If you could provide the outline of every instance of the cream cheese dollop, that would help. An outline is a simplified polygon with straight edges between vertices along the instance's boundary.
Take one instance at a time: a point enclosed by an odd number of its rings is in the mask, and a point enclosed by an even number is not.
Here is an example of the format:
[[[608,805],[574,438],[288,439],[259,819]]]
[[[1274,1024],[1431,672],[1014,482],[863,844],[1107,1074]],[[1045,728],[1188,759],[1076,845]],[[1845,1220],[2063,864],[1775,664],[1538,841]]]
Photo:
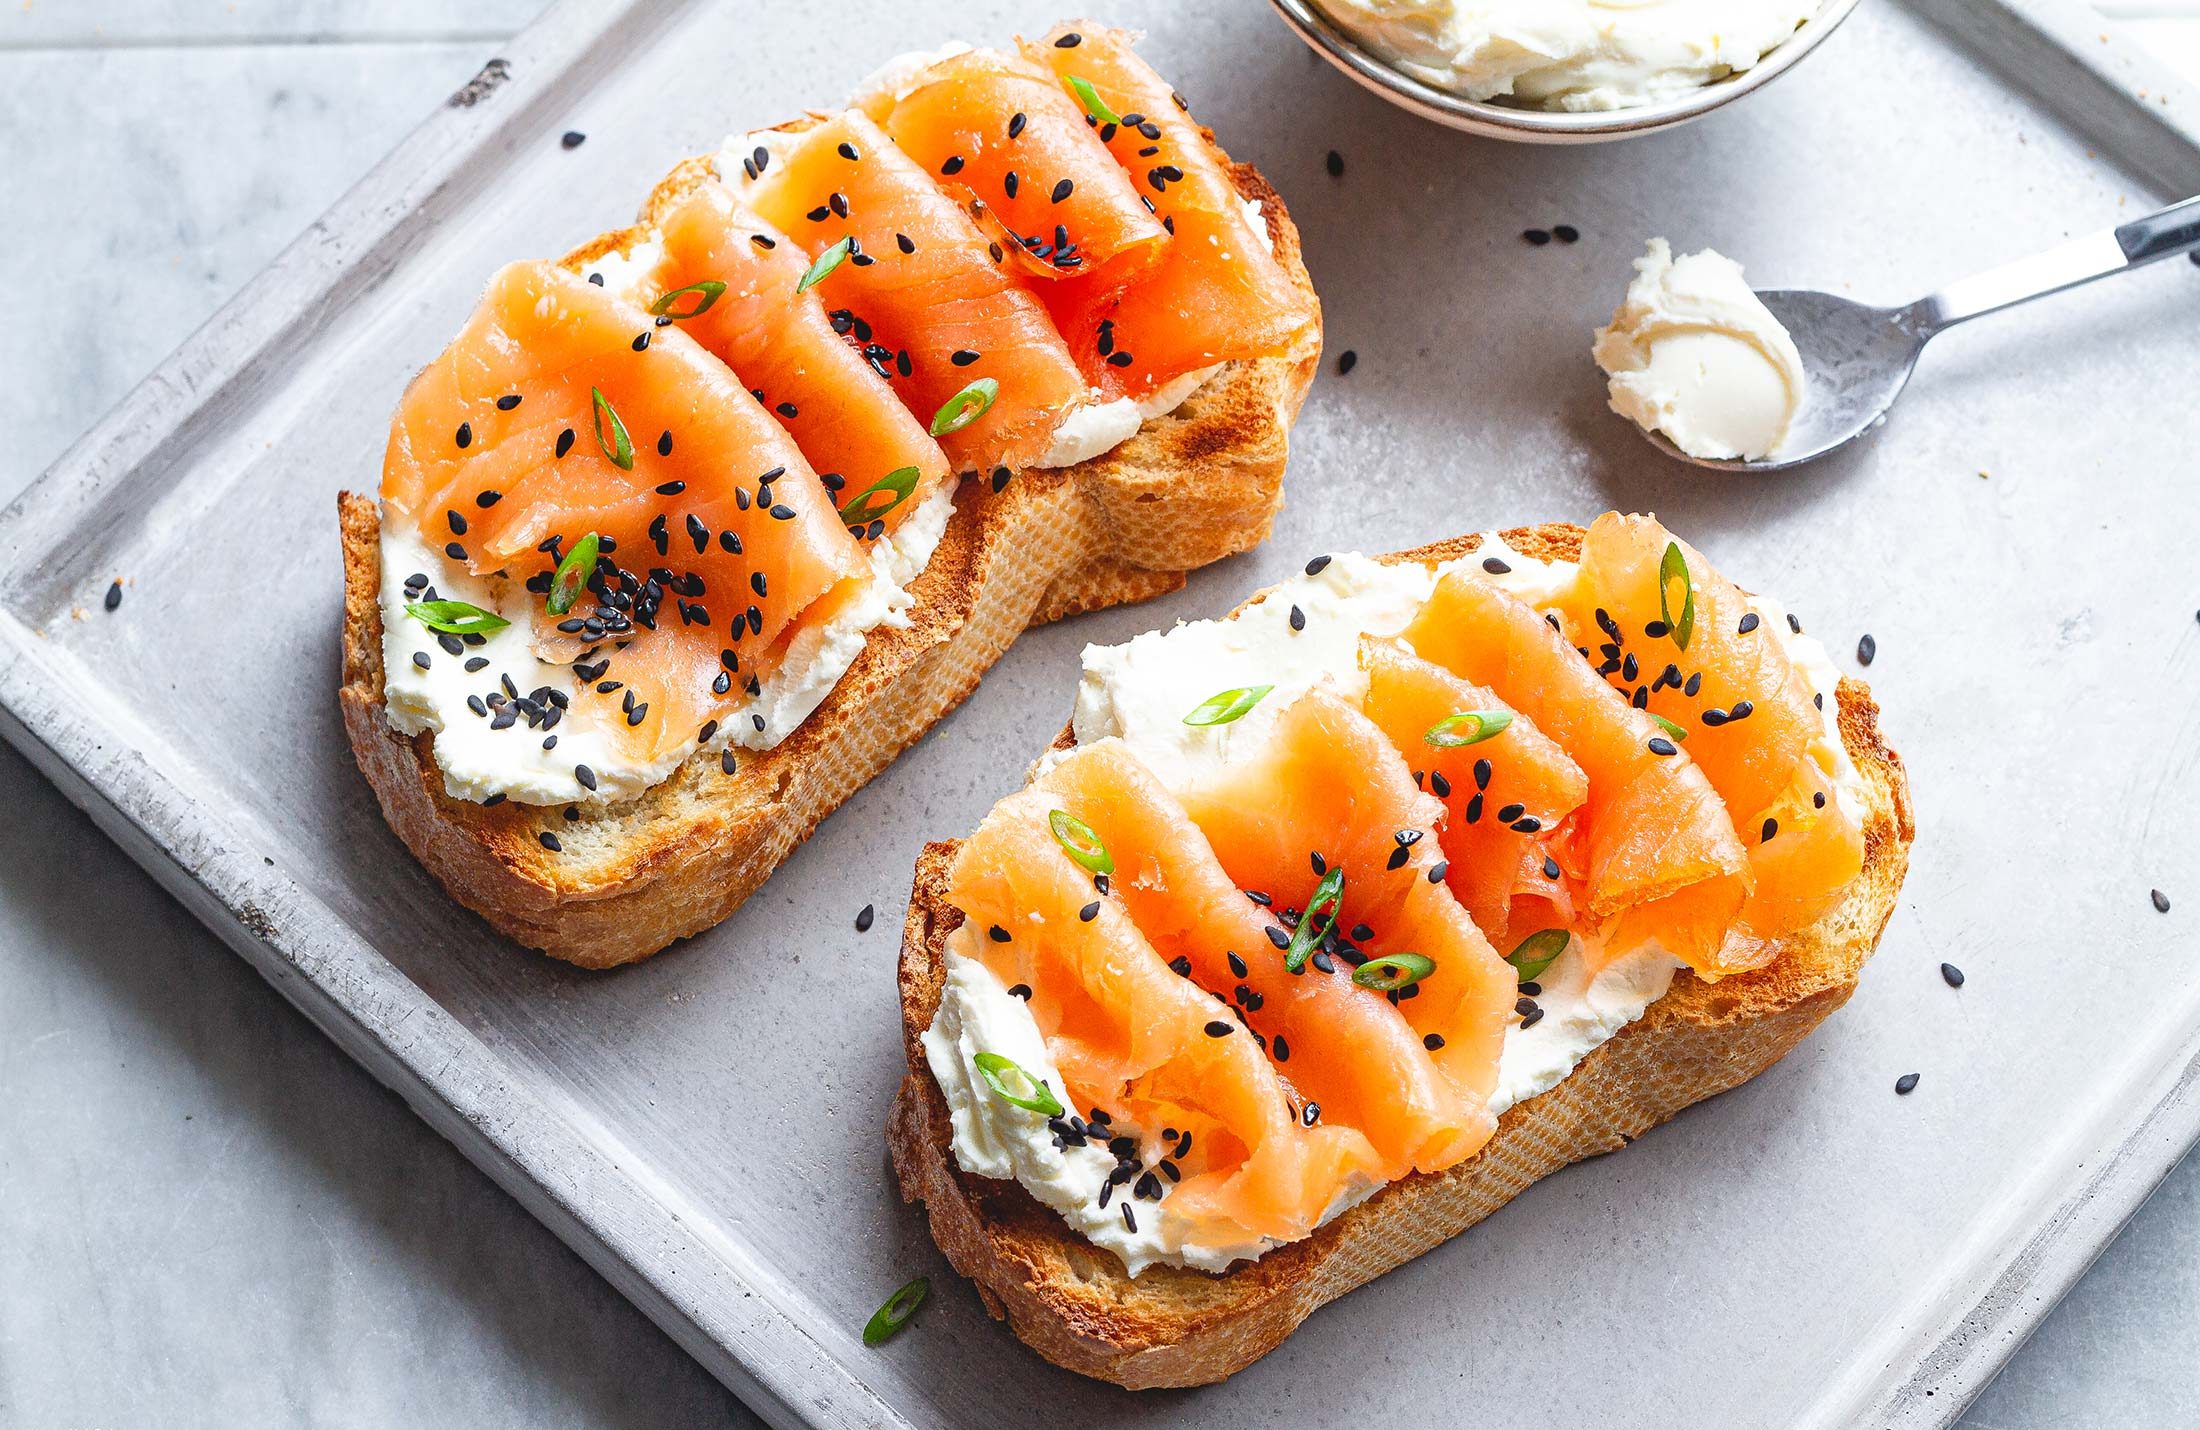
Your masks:
[[[1317,0],[1330,17],[1376,53],[1421,82],[1478,101],[1508,98],[1526,106],[1565,111],[1606,111],[1639,107],[1679,96],[1735,72],[1751,69],[1818,9],[1822,0]]]
[[[1741,265],[1709,249],[1675,259],[1667,239],[1653,238],[1634,266],[1636,274],[1609,325],[1596,331],[1592,357],[1609,376],[1610,407],[1648,431],[1659,431],[1689,455],[1714,460],[1757,460],[1777,453],[1805,399],[1806,378],[1802,359],[1789,333],[1746,283]]]

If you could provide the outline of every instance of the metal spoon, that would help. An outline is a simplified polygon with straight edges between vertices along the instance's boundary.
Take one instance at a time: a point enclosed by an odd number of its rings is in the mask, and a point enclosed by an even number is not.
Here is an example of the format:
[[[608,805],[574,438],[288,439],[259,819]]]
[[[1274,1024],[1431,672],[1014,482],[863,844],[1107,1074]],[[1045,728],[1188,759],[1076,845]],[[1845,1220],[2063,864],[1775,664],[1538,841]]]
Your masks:
[[[1877,308],[1811,290],[1768,290],[1757,294],[1795,340],[1807,374],[1806,398],[1780,448],[1755,462],[1706,459],[1685,454],[1661,433],[1645,430],[1643,435],[1665,454],[1701,467],[1731,472],[1766,473],[1794,468],[1852,442],[1881,425],[1908,380],[1926,343],[1941,331],[1972,318],[2158,260],[2188,253],[2200,265],[2200,196],[2158,212],[1961,281],[1903,307]]]

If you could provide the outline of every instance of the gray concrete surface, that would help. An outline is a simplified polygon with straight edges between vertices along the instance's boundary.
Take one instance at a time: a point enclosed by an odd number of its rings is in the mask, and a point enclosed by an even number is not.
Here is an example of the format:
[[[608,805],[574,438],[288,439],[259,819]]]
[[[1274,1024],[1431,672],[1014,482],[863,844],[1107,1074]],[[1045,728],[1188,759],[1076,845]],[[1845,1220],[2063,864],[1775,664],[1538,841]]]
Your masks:
[[[726,1392],[194,923],[13,752],[0,748],[10,816],[0,828],[0,1425],[676,1425],[753,1422]],[[206,6],[181,0],[72,0],[0,15],[0,137],[10,180],[0,233],[14,281],[0,286],[1,498],[18,490],[480,61],[533,0],[468,5],[461,28],[430,0]],[[2171,1178],[1962,1423],[1977,1430],[2093,1424],[2152,1426],[2169,1387],[2190,1384],[2200,1352],[2200,1159]]]

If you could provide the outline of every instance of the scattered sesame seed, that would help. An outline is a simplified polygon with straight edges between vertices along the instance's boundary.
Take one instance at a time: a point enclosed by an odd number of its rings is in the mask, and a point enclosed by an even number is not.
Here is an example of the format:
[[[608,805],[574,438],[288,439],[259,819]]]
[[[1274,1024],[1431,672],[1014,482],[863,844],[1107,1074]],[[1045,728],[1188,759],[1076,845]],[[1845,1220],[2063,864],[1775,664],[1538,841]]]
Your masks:
[[[586,134],[577,130],[568,130],[562,134],[560,142],[562,148],[569,151],[580,147],[586,140]]]
[[[1332,178],[1342,178],[1345,169],[1344,160],[1340,152],[1333,149],[1327,152],[1325,163],[1327,172]]]
[[[556,458],[562,458],[569,453],[575,443],[575,431],[571,428],[566,428],[561,433],[555,447],[555,454]]]
[[[1223,1020],[1215,1020],[1207,1023],[1204,1028],[1206,1035],[1212,1038],[1218,1038],[1229,1035],[1236,1028],[1233,1023]]]
[[[583,788],[592,791],[598,789],[598,780],[591,768],[585,764],[576,764],[574,771],[576,780]]]
[[[1065,49],[1074,48],[1081,43],[1081,34],[1074,32],[1068,32],[1054,42],[1055,47]]]
[[[1912,1071],[1901,1076],[1895,1082],[1895,1090],[1898,1095],[1908,1095],[1917,1087],[1921,1075]]]
[[[1008,930],[997,924],[989,926],[988,935],[991,940],[998,943],[1006,943],[1012,941]]]
[[[1337,363],[1337,371],[1340,376],[1347,375],[1356,367],[1358,359],[1356,350],[1347,349],[1340,354]]]
[[[562,843],[554,832],[545,830],[538,833],[538,840],[541,846],[551,852],[562,852]]]
[[[1943,962],[1940,966],[1940,972],[1945,982],[1952,988],[1961,988],[1965,982],[1965,976],[1961,969],[1951,963]]]
[[[1553,234],[1560,242],[1569,244],[1578,242],[1581,236],[1579,231],[1576,227],[1566,224],[1554,225]]]
[[[1097,916],[1101,907],[1100,901],[1095,900],[1082,907],[1078,915],[1080,922],[1092,922]]]
[[[1484,570],[1490,574],[1500,575],[1510,573],[1512,568],[1505,561],[1495,556],[1484,558],[1481,564]]]
[[[1856,651],[1856,658],[1859,664],[1867,667],[1871,665],[1876,655],[1876,639],[1867,632],[1859,641]]]
[[[1534,246],[1546,246],[1552,241],[1552,234],[1547,230],[1531,228],[1524,231],[1522,236],[1525,241]]]
[[[1074,185],[1072,180],[1065,178],[1056,183],[1050,193],[1050,201],[1054,203],[1062,203],[1073,193]]]
[[[2157,912],[2165,914],[2170,911],[2171,904],[2169,899],[2164,892],[2157,888],[2150,891],[2150,899]]]
[[[1647,743],[1647,748],[1654,754],[1662,756],[1672,756],[1677,754],[1677,748],[1672,742],[1661,735],[1650,739]]]
[[[117,609],[122,601],[123,595],[122,582],[118,579],[114,579],[111,583],[103,599],[103,606],[106,611],[111,612]]]
[[[1303,572],[1310,577],[1320,574],[1333,561],[1331,556],[1325,554],[1316,557],[1307,562]]]
[[[1288,620],[1290,627],[1294,632],[1303,631],[1306,625],[1306,618],[1301,608],[1294,604],[1290,609]]]
[[[855,928],[858,933],[867,932],[873,925],[875,914],[874,905],[866,904],[859,912],[855,919]]]

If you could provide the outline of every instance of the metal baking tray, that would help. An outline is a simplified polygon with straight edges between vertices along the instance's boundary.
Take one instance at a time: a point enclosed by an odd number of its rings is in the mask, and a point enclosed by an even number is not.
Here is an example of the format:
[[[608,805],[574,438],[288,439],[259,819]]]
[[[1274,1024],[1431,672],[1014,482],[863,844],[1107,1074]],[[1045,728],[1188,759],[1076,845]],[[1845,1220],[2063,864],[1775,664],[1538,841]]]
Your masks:
[[[1326,368],[1297,427],[1288,512],[1266,548],[1197,576],[1180,596],[1032,632],[938,730],[834,817],[734,919],[636,969],[590,976],[505,945],[445,899],[385,829],[345,747],[334,702],[340,593],[333,494],[375,483],[388,414],[407,377],[454,332],[490,270],[620,224],[659,172],[726,133],[843,93],[878,60],[955,35],[994,41],[1056,18],[1045,4],[853,0],[838,6],[563,3],[526,31],[0,517],[0,694],[6,735],[289,997],[776,1425],[1443,1423],[1471,1404],[1478,1424],[1948,1423],[2200,1131],[2200,879],[2200,627],[2193,622],[2200,272],[2170,263],[1944,337],[1889,427],[1858,451],[1789,479],[1720,480],[1659,460],[1605,410],[1586,349],[1649,234],[1737,255],[1757,280],[1899,298],[2200,188],[2194,100],[2066,3],[1871,3],[1793,75],[1696,127],[1620,145],[1562,151],[1469,141],[1392,111],[1316,61],[1262,5],[1123,0],[1112,7],[1239,156],[1258,161],[1292,203],[1349,377]],[[890,1185],[880,1127],[902,1065],[891,964],[909,867],[923,839],[966,831],[1061,724],[1082,644],[1221,609],[1324,549],[1391,549],[1473,529],[1613,508],[1655,509],[1741,580],[1781,593],[1841,655],[1874,633],[1873,681],[1915,782],[1920,833],[1903,903],[1853,1003],[1773,1071],[1610,1157],[1554,1174],[1481,1227],[1320,1314],[1280,1350],[1222,1388],[1136,1397],[1050,1369],[987,1319]],[[915,1328],[874,1352],[858,1331],[885,1294],[920,1272],[936,1287]],[[1531,247],[1520,233],[1564,222],[1581,242]]]

